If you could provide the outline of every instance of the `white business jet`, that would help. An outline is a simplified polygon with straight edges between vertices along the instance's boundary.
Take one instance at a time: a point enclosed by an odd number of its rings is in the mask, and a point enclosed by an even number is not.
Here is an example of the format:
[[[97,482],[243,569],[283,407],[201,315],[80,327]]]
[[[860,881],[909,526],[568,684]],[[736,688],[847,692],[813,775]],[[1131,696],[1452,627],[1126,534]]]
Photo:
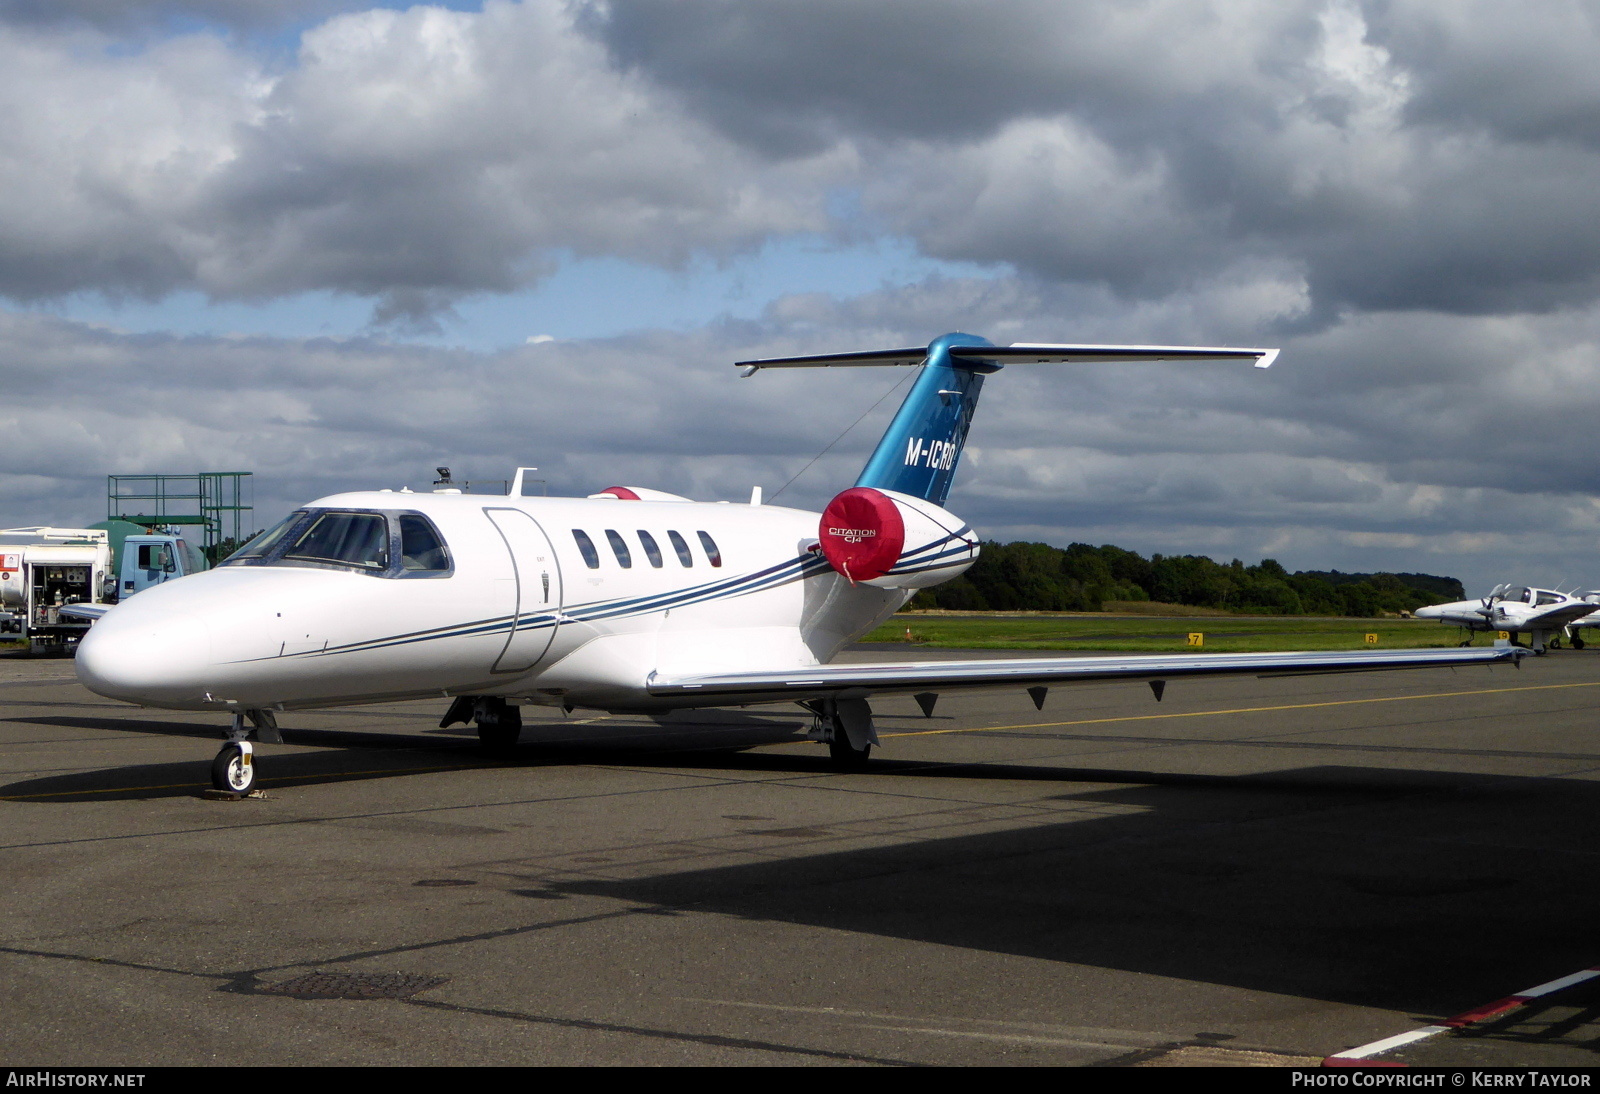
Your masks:
[[[1529,645],[1537,653],[1542,655],[1553,636],[1600,609],[1600,598],[1586,599],[1552,590],[1501,585],[1481,599],[1460,601],[1418,608],[1413,613],[1414,618],[1437,621],[1466,628],[1470,634],[1463,645],[1470,644],[1472,631],[1505,631],[1513,635],[1526,632],[1530,637]],[[1574,646],[1582,648],[1582,640],[1574,640]]]
[[[1040,705],[1049,685],[1122,679],[1148,681],[1158,700],[1167,680],[1188,675],[1302,673],[1515,662],[1521,649],[1479,649],[1044,658],[920,663],[829,664],[837,653],[891,616],[916,590],[959,576],[978,555],[977,535],[944,505],[985,377],[1013,362],[1249,361],[1266,368],[1277,350],[1146,346],[994,345],[972,335],[948,334],[924,348],[739,363],[747,376],[765,368],[881,365],[919,368],[914,385],[855,485],[838,494],[821,514],[759,504],[702,503],[643,487],[614,487],[585,498],[522,497],[521,474],[506,497],[382,490],[334,495],[308,503],[212,570],[153,588],[105,612],[78,648],[77,667],[82,683],[103,696],[151,707],[230,713],[233,725],[211,771],[218,789],[244,794],[256,779],[251,739],[277,741],[276,714],[299,709],[436,697],[449,705],[442,726],[472,720],[485,747],[505,751],[518,740],[522,704],[641,713],[732,705],[800,703],[817,718],[813,732],[842,767],[860,766],[877,740],[868,700],[879,694],[913,694],[928,714],[939,692],[958,689],[1026,687]]]

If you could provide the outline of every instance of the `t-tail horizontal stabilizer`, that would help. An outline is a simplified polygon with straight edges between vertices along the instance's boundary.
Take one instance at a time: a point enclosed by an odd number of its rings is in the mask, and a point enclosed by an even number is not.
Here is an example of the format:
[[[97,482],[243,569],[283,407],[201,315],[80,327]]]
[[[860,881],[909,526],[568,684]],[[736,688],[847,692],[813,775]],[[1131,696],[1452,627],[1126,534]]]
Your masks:
[[[944,505],[985,377],[1010,363],[1081,363],[1200,361],[1251,361],[1259,368],[1269,367],[1279,354],[1277,349],[1213,347],[1133,346],[1020,343],[996,347],[981,337],[955,332],[938,337],[926,347],[745,361],[736,363],[746,377],[762,369],[804,367],[920,366],[922,371],[854,486],[892,491]]]

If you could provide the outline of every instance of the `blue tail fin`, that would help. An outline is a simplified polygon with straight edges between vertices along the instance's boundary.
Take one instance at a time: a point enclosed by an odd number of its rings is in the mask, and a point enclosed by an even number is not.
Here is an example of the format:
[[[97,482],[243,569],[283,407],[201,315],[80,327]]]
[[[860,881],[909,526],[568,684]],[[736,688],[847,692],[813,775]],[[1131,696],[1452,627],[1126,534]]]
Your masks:
[[[854,485],[892,490],[943,505],[947,497],[983,383],[984,375],[999,370],[998,363],[954,357],[948,352],[951,346],[991,346],[984,338],[954,332],[934,340],[928,347],[926,361],[906,398]]]

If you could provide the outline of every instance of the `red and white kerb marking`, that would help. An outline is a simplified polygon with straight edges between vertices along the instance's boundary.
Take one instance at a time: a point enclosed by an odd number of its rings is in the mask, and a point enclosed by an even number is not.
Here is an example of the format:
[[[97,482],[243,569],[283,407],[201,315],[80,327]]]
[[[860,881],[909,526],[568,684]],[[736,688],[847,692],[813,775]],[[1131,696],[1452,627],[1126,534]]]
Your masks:
[[[1370,1060],[1370,1058],[1451,1030],[1459,1029],[1501,1014],[1539,998],[1600,976],[1600,966],[1595,966],[1458,1014],[1442,1022],[1344,1051],[1325,1058],[1322,1062],[1323,1067],[1347,1067],[1356,1066],[1402,1067],[1409,1065]]]

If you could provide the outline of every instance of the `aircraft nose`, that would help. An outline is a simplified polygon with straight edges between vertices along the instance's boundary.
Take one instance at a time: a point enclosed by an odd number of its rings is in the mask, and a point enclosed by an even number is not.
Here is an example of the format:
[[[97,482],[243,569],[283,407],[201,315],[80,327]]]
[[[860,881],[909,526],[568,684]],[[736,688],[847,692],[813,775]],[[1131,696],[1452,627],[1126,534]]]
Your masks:
[[[1440,617],[1441,613],[1438,607],[1434,606],[1423,606],[1415,609],[1412,614],[1414,618],[1423,619],[1436,619]]]
[[[101,696],[150,705],[203,707],[206,703],[207,675],[212,663],[210,635],[203,619],[129,610],[135,605],[124,605],[110,612],[92,626],[79,645],[75,665],[81,683]]]

